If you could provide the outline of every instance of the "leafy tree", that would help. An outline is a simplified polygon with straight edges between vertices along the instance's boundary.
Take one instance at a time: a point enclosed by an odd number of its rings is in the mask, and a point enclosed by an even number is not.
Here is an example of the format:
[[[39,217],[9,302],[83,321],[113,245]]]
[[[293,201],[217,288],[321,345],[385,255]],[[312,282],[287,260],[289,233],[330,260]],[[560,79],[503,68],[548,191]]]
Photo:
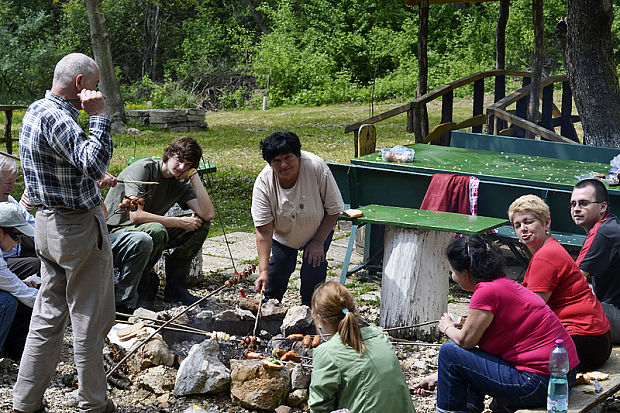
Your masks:
[[[69,51],[59,35],[58,9],[47,9],[45,1],[16,1],[0,0],[0,43],[2,47],[2,59],[0,59],[0,100],[4,102],[29,103],[33,100],[42,97],[43,92],[50,88],[53,75],[53,69],[57,61]]]

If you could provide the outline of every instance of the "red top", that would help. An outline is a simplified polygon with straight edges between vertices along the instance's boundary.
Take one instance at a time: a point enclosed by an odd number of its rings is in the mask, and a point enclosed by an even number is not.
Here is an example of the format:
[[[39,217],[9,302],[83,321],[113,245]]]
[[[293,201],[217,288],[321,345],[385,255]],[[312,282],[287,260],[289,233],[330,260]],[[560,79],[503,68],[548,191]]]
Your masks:
[[[534,292],[552,292],[547,304],[556,314],[570,335],[596,336],[606,333],[610,328],[609,323],[601,306],[578,267],[566,250],[560,245],[556,239],[551,238],[533,255],[524,278],[523,286]]]
[[[535,373],[549,375],[548,366],[550,355],[555,346],[555,339],[564,339],[564,346],[568,353],[570,370],[578,365],[579,361],[574,343],[567,332],[553,312],[540,297],[506,276],[489,282],[480,282],[476,286],[470,302],[470,308],[491,311],[494,315],[492,322],[483,334],[478,344],[481,349],[502,359],[512,364],[516,369]]]

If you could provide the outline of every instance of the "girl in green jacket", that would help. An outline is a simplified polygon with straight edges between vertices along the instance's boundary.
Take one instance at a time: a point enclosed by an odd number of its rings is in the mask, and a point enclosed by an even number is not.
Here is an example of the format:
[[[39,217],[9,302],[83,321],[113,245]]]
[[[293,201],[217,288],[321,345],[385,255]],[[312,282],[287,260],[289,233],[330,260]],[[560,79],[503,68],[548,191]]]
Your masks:
[[[319,285],[314,292],[312,299],[312,311],[315,322],[319,330],[331,335],[331,339],[315,349],[313,355],[313,370],[309,392],[309,403],[312,413],[328,413],[338,409],[348,408],[352,413],[365,413],[387,411],[410,413],[415,412],[406,381],[398,360],[386,335],[375,327],[360,327],[361,322],[351,295],[345,287],[336,282],[331,281]]]

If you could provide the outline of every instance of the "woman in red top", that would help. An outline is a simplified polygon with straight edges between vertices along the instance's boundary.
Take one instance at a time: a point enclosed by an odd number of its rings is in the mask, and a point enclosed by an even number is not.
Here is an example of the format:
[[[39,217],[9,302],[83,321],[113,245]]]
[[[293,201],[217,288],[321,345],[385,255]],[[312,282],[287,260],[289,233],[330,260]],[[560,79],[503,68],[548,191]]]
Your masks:
[[[524,278],[523,285],[540,296],[556,314],[574,341],[581,364],[576,368],[580,372],[591,371],[601,366],[608,358],[611,352],[612,344],[609,324],[601,305],[593,293],[586,280],[569,254],[550,233],[550,210],[546,203],[536,195],[524,195],[514,201],[508,209],[509,218],[520,240],[533,255]]]

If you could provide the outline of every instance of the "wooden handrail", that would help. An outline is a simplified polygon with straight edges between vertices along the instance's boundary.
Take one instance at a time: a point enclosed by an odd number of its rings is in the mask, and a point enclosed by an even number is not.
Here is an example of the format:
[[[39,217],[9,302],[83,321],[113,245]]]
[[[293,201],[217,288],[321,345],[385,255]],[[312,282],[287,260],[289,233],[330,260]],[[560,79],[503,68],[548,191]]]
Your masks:
[[[501,76],[531,77],[531,73],[522,71],[502,70],[495,69],[472,74],[441,86],[419,97],[408,103],[345,127],[345,133],[354,132],[356,142],[359,128],[364,124],[373,124],[405,112],[408,112],[408,132],[415,131],[417,142],[427,142],[442,136],[442,141],[449,131],[480,124],[479,118],[483,110],[481,100],[481,88],[482,80],[488,77],[496,77],[496,88],[499,80],[500,95],[496,92],[496,102],[487,108],[486,112],[487,128],[487,134],[498,134],[505,126],[504,122],[510,123],[521,131],[517,136],[523,135],[523,130],[547,140],[571,143],[578,143],[573,125],[574,117],[570,115],[570,108],[558,118],[553,118],[548,106],[544,103],[548,97],[543,97],[543,118],[541,124],[534,123],[525,119],[524,108],[517,103],[517,114],[505,110],[508,106],[519,101],[522,103],[531,92],[532,84],[523,87],[503,97],[505,81]],[[477,99],[481,107],[474,107],[474,116],[461,123],[456,123],[452,121],[453,90],[474,83],[474,103]],[[419,129],[419,123],[413,123],[414,113],[430,102],[442,97],[442,119],[432,132],[425,135]],[[561,75],[541,79],[540,90],[544,91],[543,95],[548,95],[549,89],[556,83],[563,83],[568,81],[567,75]],[[557,133],[552,129],[559,124],[573,133],[568,138]],[[449,142],[449,136],[445,142]]]
[[[430,92],[415,99],[411,104],[420,104],[427,103],[455,89],[474,82],[480,79],[497,76],[513,76],[530,77],[532,73],[528,72],[513,71],[503,70],[490,70],[476,73],[446,84],[437,88]]]
[[[530,94],[531,86],[532,85],[528,85],[516,91],[515,91],[491,105],[487,110],[504,109],[508,106],[514,103],[524,97]],[[567,81],[568,79],[567,75],[561,75],[543,79],[541,82],[541,90],[545,87],[550,85],[550,84]]]
[[[573,141],[545,128],[502,109],[496,108],[487,108],[487,116],[491,115],[511,123],[524,129],[526,129],[548,140],[574,144],[580,144],[577,142]]]
[[[415,99],[411,102],[353,124],[349,125],[345,127],[345,133],[357,131],[362,124],[373,124],[386,119],[416,108],[446,94],[453,90],[484,78],[498,76],[511,76],[530,77],[532,73],[523,71],[501,70],[496,69],[492,70],[479,72],[454,81],[444,85]]]
[[[373,116],[362,121],[349,125],[345,127],[345,133],[353,132],[358,130],[361,125],[366,124],[373,124],[380,121],[397,115],[405,112],[413,108],[413,102],[411,102],[406,104],[382,113],[378,115]]]

